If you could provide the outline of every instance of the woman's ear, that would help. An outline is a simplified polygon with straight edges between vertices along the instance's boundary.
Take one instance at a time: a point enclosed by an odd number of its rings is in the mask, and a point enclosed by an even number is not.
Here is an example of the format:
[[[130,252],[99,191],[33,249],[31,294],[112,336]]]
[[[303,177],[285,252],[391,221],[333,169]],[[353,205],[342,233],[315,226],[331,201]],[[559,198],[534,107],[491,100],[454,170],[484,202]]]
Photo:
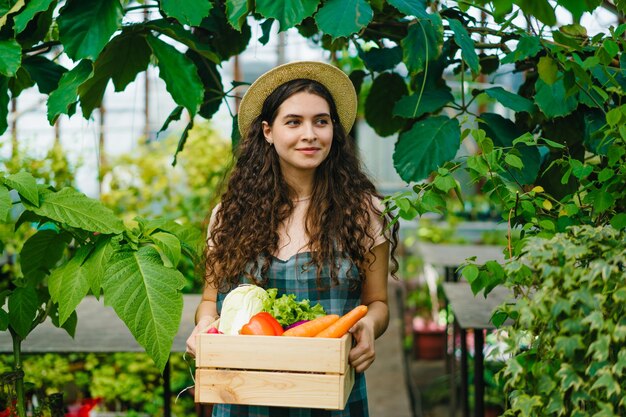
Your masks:
[[[273,144],[272,133],[271,127],[268,122],[264,121],[262,123],[262,130],[266,141],[271,145]]]

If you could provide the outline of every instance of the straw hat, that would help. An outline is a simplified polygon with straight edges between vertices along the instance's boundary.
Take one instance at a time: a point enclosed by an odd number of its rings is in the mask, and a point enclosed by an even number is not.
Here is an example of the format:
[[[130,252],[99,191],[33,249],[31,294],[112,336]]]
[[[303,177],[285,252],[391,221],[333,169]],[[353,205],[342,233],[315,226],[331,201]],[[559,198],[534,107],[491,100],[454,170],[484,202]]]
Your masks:
[[[335,102],[341,124],[346,132],[350,131],[355,121],[357,109],[357,98],[355,89],[349,77],[341,70],[329,64],[315,61],[298,61],[277,66],[259,77],[247,90],[239,106],[238,123],[240,134],[244,136],[252,123],[261,112],[265,100],[274,89],[286,82],[296,79],[311,79],[320,83],[326,87],[331,94]]]

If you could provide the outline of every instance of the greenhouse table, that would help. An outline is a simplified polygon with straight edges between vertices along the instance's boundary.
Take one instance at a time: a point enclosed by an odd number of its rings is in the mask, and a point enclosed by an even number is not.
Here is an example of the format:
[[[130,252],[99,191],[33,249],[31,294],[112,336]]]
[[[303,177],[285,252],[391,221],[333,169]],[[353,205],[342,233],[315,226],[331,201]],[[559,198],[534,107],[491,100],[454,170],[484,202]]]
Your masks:
[[[37,327],[27,337],[22,344],[22,353],[101,353],[124,352],[146,352],[136,341],[124,323],[118,317],[112,307],[103,305],[102,299],[98,300],[94,297],[88,296],[79,305],[77,309],[78,321],[74,339],[70,337],[65,330],[54,327],[49,319]],[[183,295],[184,305],[180,326],[173,343],[172,352],[186,352],[186,340],[193,330],[194,324],[195,311],[201,295]],[[163,372],[164,404],[164,417],[171,417],[170,367],[168,361]],[[0,332],[0,354],[12,353],[12,340],[8,331]]]
[[[496,328],[491,321],[491,314],[498,306],[507,301],[514,301],[511,293],[507,288],[497,287],[485,298],[482,294],[474,295],[469,284],[465,282],[453,283],[447,282],[442,285],[451,310],[454,316],[454,329],[460,328],[461,352],[461,396],[463,417],[469,416],[468,373],[468,365],[467,361],[468,353],[466,338],[467,330],[473,330],[475,355],[474,364],[474,416],[484,416],[484,359],[483,355],[484,339],[483,330],[491,330]],[[453,358],[456,346],[455,335],[453,337]],[[454,368],[452,370],[452,380],[454,380]]]

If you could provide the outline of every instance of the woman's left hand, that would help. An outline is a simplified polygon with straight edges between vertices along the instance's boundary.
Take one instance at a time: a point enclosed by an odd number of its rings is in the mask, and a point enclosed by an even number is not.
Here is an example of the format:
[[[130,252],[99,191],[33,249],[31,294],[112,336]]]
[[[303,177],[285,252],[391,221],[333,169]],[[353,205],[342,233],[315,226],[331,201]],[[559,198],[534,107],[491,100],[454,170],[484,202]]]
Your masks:
[[[375,339],[374,324],[370,317],[365,316],[354,325],[350,330],[350,331],[357,344],[349,351],[349,361],[352,367],[354,367],[356,372],[363,372],[371,366],[375,359]]]

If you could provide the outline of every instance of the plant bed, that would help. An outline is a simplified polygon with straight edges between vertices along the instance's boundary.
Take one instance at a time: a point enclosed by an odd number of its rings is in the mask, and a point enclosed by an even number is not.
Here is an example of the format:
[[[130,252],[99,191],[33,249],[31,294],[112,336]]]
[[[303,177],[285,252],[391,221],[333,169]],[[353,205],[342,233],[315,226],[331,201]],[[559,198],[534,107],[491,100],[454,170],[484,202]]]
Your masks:
[[[446,326],[438,324],[432,321],[426,320],[420,316],[413,319],[413,349],[415,359],[428,360],[434,360],[443,359],[445,356],[446,336],[447,338]]]
[[[332,409],[343,409],[351,392],[354,381],[354,370],[349,366],[348,355],[353,340],[349,333],[338,339],[328,338],[310,338],[266,336],[252,336],[209,334],[202,334],[197,336],[196,377],[195,400],[199,403],[218,403],[275,406]]]

